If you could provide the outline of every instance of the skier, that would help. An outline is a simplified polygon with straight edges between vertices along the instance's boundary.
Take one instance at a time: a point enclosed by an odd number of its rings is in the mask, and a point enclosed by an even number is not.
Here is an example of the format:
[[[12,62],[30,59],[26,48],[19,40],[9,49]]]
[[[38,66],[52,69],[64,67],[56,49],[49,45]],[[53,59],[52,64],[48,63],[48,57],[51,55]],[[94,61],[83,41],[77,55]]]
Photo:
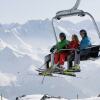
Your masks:
[[[55,51],[56,51],[54,55],[54,60],[55,66],[54,64],[55,68],[57,66],[58,68],[58,64],[60,68],[63,68],[62,64],[63,66],[65,59],[65,57],[66,55],[64,51],[62,51],[60,50],[66,48],[69,44],[69,42],[66,38],[66,37],[65,33],[60,33],[59,35],[60,41],[50,49],[50,51],[51,53]],[[50,59],[51,57],[50,53],[49,55],[45,56],[45,60],[46,68],[49,68],[49,62],[52,60]]]
[[[69,49],[73,49],[71,52],[70,50],[71,54],[75,48],[76,50],[79,46],[79,40],[76,34],[73,34],[72,37],[72,39],[69,45]]]
[[[86,49],[88,47],[91,46],[91,42],[88,36],[87,36],[87,33],[86,30],[84,30],[84,29],[80,30],[80,35],[81,35],[82,39],[80,43],[80,47],[79,47],[79,50],[75,52],[77,52],[75,56],[75,53],[73,53],[68,56],[68,59],[67,59],[68,61],[67,61],[67,66],[68,66],[68,68],[70,70],[70,69],[73,69],[73,70],[80,70],[80,66],[79,65],[80,62],[79,62],[80,61],[80,56],[88,54],[89,53],[89,50],[86,50],[84,51],[84,49]],[[75,59],[75,62],[74,67],[72,62]],[[76,56],[76,57],[75,57]]]
[[[57,50],[54,55],[54,63],[55,65],[53,66],[57,67],[57,66],[63,69],[65,67],[63,66],[65,61],[66,56],[66,52],[61,50],[62,49],[68,48],[69,42],[70,41],[66,40],[66,37],[64,33],[60,33],[59,37],[61,41],[57,43],[57,44],[56,46]]]
[[[90,46],[91,46],[91,42],[88,36],[87,37],[87,33],[86,30],[82,29],[84,30],[80,30],[80,34],[82,38],[81,42],[80,43],[80,50],[84,49]]]

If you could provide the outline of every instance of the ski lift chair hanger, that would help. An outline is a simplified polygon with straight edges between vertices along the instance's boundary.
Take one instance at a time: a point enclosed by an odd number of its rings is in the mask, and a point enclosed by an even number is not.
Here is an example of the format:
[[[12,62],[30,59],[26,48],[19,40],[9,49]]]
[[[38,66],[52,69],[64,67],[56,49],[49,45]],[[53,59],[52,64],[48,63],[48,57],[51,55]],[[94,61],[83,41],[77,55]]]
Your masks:
[[[98,27],[94,18],[90,13],[86,12],[85,12],[82,10],[77,9],[79,5],[81,0],[77,0],[73,8],[69,9],[70,10],[65,10],[57,12],[55,17],[52,18],[52,25],[53,29],[56,42],[58,42],[56,33],[54,25],[54,20],[60,20],[65,17],[76,16],[83,17],[87,15],[91,18],[91,19],[98,34],[98,35],[100,39],[100,32]],[[99,56],[100,46],[100,45],[92,45],[92,46],[85,49],[83,50],[86,51],[91,51],[86,54],[80,57],[82,58],[79,59],[83,60],[86,60],[92,57],[93,58],[97,58]],[[64,49],[61,51],[65,50],[69,50],[67,49]]]

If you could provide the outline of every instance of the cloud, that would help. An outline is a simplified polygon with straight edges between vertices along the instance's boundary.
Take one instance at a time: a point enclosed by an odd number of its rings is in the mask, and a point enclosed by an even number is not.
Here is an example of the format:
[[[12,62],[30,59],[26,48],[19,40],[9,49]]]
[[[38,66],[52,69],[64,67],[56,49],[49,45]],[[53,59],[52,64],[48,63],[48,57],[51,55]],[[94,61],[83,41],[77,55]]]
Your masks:
[[[10,86],[12,83],[16,82],[17,79],[15,78],[17,77],[12,74],[9,74],[0,72],[0,86]]]

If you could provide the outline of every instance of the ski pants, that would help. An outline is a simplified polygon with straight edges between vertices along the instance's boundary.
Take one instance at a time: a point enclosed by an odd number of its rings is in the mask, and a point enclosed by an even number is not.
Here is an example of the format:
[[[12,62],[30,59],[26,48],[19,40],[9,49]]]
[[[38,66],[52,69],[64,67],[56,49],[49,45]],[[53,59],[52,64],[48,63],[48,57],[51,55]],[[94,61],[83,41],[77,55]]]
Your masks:
[[[65,60],[67,55],[67,53],[63,52],[59,53],[55,53],[54,56],[54,64],[57,64],[64,65]]]
[[[53,58],[52,54],[49,54],[45,56],[45,61],[44,61],[46,68],[49,68],[49,64],[51,60],[51,64],[52,66],[52,62],[53,64],[57,64],[64,65],[65,60],[67,56],[67,53],[63,52],[59,53],[55,53]],[[53,61],[54,61],[55,62],[53,62]]]
[[[44,63],[47,69],[48,67],[49,69],[49,63],[51,60],[51,54],[49,54],[45,56],[44,61],[45,59]]]
[[[74,60],[74,65],[79,64],[80,64],[80,53],[77,53],[75,50],[75,53],[72,53],[68,56],[67,61],[67,65],[68,69],[71,69],[73,66],[73,62]]]
[[[73,62],[74,60],[74,65],[78,64],[79,66],[80,62],[80,58],[83,56],[88,56],[88,55],[90,51],[90,49],[88,50],[87,48],[86,50],[82,50],[78,52],[76,51],[68,56],[67,61],[68,70],[69,68],[70,70],[73,66]]]

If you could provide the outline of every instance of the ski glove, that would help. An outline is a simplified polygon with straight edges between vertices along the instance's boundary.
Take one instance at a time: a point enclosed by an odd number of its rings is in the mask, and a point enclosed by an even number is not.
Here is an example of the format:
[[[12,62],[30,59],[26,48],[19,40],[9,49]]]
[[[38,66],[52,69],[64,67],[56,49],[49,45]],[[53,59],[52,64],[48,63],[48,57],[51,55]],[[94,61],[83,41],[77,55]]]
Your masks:
[[[77,53],[78,54],[80,54],[80,50],[78,48]]]
[[[51,53],[53,53],[56,48],[56,46],[53,46],[50,50]]]

